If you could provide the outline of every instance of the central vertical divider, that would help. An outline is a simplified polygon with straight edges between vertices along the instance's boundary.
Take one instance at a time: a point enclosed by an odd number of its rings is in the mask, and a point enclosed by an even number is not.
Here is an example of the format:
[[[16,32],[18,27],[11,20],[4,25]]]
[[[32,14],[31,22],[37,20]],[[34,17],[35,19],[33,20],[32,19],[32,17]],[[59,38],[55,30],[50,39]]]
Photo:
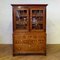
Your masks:
[[[29,10],[29,33],[30,31],[30,8]]]

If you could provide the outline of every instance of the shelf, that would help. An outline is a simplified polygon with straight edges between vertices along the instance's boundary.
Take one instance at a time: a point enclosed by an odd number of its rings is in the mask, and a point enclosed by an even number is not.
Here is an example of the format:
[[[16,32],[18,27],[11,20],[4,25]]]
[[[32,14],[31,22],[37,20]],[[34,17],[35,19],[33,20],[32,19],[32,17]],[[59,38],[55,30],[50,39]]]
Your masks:
[[[16,17],[20,18],[21,17],[25,17],[26,16],[27,18],[28,15],[27,10],[17,10],[16,13]]]
[[[37,17],[43,16],[44,15],[31,15]]]
[[[27,24],[16,24],[16,28],[19,29],[27,29]]]
[[[32,16],[43,16],[43,10],[32,10]]]
[[[19,15],[21,16],[16,16],[16,18],[24,17],[22,18],[27,17],[29,16],[27,15]]]

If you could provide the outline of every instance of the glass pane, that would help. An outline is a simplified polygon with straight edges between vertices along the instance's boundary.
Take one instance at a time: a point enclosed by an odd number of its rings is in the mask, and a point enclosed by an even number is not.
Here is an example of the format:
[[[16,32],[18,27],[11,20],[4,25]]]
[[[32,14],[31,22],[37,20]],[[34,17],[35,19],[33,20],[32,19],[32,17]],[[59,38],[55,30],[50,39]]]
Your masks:
[[[38,24],[38,29],[43,29],[43,24]]]
[[[23,15],[27,14],[27,10],[17,10],[16,13],[20,15]]]
[[[41,16],[37,19],[39,22],[43,22],[43,16]]]
[[[27,29],[27,16],[21,16],[22,13],[23,15],[23,11],[21,10],[17,10],[16,13],[16,28],[19,29]],[[24,14],[25,13],[28,11],[24,10]]]
[[[32,10],[32,14],[35,15],[42,15],[43,14],[43,10]]]
[[[41,17],[32,17],[32,29],[43,29],[43,23],[42,19],[44,18]]]
[[[32,24],[32,29],[39,29],[37,30],[41,29],[39,30],[43,29],[43,24]]]

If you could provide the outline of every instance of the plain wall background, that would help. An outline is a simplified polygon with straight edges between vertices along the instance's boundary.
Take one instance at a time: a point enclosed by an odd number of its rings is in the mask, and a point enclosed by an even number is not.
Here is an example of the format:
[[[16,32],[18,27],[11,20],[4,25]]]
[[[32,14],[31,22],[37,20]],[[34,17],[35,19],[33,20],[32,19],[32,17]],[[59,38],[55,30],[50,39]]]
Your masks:
[[[0,0],[0,44],[12,44],[12,8],[11,4],[45,4],[43,3],[48,4],[47,9],[47,23],[46,27],[47,31],[47,44],[60,44],[60,1],[58,0],[29,0],[31,1],[27,0]]]

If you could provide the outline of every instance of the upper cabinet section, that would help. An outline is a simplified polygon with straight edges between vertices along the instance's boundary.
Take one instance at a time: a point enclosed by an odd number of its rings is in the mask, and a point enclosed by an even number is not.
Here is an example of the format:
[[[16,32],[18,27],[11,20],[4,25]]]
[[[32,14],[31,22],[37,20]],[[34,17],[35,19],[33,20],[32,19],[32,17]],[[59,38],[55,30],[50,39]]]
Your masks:
[[[12,4],[13,8],[13,13],[14,17],[13,21],[14,19],[13,24],[14,32],[15,30],[26,31],[46,31],[46,8],[47,4]]]

